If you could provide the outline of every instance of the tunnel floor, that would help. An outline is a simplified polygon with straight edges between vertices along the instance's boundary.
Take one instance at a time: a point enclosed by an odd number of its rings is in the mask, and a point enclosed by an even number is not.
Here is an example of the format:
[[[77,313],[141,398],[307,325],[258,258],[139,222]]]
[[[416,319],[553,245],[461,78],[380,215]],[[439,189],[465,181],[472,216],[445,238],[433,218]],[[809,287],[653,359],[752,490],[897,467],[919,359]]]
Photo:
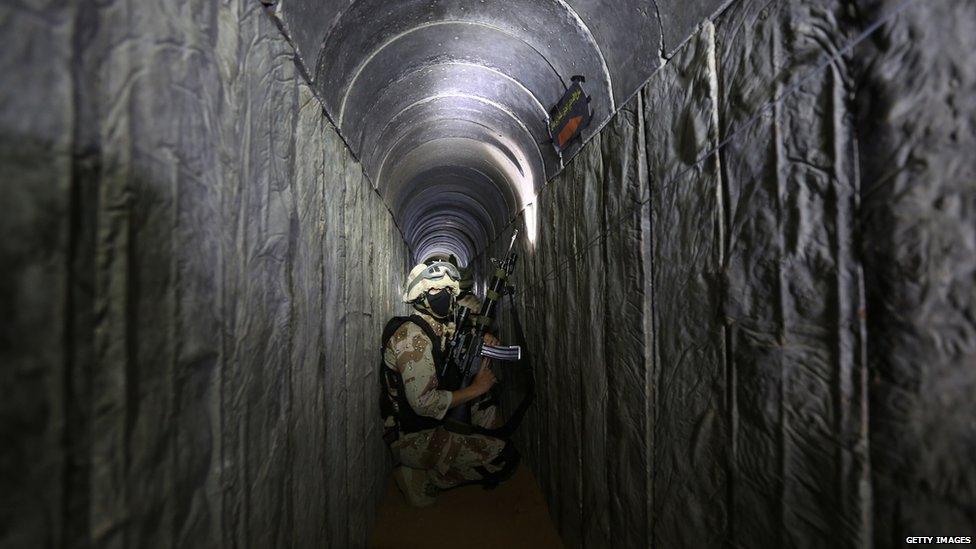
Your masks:
[[[522,464],[511,480],[493,490],[485,490],[477,486],[462,487],[442,493],[434,506],[427,508],[410,508],[390,477],[387,490],[379,510],[370,546],[378,549],[451,548],[462,546],[470,548],[523,547],[542,548],[563,548],[549,514],[547,506],[536,480],[528,468]]]

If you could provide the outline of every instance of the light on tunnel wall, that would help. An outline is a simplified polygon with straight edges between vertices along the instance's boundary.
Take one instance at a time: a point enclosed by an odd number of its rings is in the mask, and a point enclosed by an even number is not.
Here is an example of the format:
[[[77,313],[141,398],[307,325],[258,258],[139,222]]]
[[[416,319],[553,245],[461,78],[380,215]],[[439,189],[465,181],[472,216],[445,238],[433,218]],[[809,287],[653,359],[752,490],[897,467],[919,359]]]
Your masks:
[[[535,188],[531,169],[527,169],[524,176],[515,179],[517,182],[519,194],[523,208],[523,218],[525,226],[524,233],[530,245],[534,250],[537,234],[537,212]]]
[[[534,201],[524,205],[524,214],[525,234],[531,246],[534,248],[537,234],[537,208]]]
[[[522,150],[513,143],[509,147],[519,160],[520,165],[525,167],[521,169],[517,166],[503,153],[498,149],[492,146],[485,146],[486,151],[491,158],[494,164],[504,171],[509,181],[515,186],[522,208],[525,225],[524,233],[529,242],[530,246],[534,247],[537,234],[537,216],[535,186],[535,173]]]

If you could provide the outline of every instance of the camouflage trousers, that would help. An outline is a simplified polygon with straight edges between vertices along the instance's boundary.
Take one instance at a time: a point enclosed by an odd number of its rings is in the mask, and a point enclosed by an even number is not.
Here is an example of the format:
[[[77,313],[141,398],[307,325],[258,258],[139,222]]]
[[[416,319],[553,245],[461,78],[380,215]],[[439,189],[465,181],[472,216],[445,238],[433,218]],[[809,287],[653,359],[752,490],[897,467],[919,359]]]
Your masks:
[[[410,468],[427,470],[430,482],[440,489],[447,489],[462,484],[486,480],[486,472],[490,476],[504,471],[515,453],[513,448],[506,448],[506,440],[479,434],[461,434],[448,431],[443,427],[401,435],[391,446],[394,457],[401,463]],[[472,423],[478,427],[491,428],[496,426],[497,411],[495,405],[479,410],[473,405]]]

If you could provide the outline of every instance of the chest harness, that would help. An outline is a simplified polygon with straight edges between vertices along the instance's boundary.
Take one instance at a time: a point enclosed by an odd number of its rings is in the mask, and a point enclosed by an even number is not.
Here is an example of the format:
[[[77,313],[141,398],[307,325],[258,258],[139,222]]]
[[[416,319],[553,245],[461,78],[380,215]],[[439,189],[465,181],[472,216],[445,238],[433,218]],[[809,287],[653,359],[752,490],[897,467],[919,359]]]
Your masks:
[[[402,374],[381,361],[381,383],[380,406],[381,415],[385,419],[391,416],[395,418],[398,432],[411,433],[434,428],[446,424],[443,420],[417,414],[410,405],[407,399]],[[451,391],[458,389],[460,384],[460,373],[456,367],[444,368],[447,358],[447,354],[440,344],[442,339],[424,319],[417,315],[394,317],[388,322],[383,332],[381,350],[385,352],[388,341],[404,323],[411,322],[420,328],[431,342],[431,348],[439,389]]]

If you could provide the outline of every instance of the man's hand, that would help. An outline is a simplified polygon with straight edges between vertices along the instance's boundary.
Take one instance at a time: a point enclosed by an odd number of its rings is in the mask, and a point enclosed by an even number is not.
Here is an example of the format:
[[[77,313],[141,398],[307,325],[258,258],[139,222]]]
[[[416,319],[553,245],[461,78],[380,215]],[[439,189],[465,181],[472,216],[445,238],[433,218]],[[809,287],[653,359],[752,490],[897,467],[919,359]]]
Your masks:
[[[471,386],[475,388],[478,396],[482,395],[490,390],[497,380],[490,367],[486,365],[482,365],[482,366],[472,381]]]
[[[453,408],[480,396],[488,392],[497,381],[495,376],[491,369],[492,360],[484,357],[481,361],[481,367],[473,379],[470,385],[464,388],[452,392],[452,403],[450,408]],[[500,340],[492,334],[486,333],[483,339],[484,343],[490,345],[501,345]]]

